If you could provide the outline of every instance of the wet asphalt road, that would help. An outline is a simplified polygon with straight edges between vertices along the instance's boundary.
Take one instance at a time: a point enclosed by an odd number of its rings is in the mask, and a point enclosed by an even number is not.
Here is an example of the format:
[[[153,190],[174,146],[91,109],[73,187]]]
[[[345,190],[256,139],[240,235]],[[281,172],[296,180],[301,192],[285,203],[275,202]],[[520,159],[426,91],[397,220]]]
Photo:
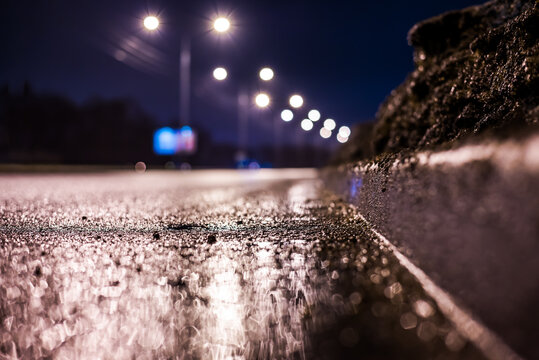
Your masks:
[[[0,175],[0,359],[30,358],[87,359],[328,359],[482,359],[482,355],[471,345],[462,339],[415,280],[398,262],[387,247],[381,245],[353,210],[323,189],[312,170],[280,171],[236,172],[228,171],[66,174]]]

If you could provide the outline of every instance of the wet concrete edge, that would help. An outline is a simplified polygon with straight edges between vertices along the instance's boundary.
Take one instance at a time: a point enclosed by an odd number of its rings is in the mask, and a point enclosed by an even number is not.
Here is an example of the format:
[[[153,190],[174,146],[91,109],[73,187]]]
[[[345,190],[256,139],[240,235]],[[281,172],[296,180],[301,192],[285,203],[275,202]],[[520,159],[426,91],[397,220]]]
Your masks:
[[[425,152],[402,156],[396,155],[382,161],[358,162],[322,169],[321,176],[328,188],[357,207],[366,220],[441,287],[452,295],[463,307],[471,310],[474,316],[496,333],[519,354],[528,358],[539,358],[539,350],[535,345],[535,339],[539,338],[539,320],[534,316],[539,302],[539,233],[539,167],[536,163],[539,142],[537,137],[522,143],[488,144],[442,152]]]

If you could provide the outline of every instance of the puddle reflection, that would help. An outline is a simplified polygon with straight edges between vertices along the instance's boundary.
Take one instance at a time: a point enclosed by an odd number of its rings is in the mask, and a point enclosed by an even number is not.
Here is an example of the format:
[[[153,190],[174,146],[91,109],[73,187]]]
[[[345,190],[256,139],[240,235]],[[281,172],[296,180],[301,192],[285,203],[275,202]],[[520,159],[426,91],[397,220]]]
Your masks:
[[[241,359],[264,358],[306,358],[307,339],[304,320],[310,315],[309,304],[321,296],[330,297],[321,289],[312,288],[318,274],[312,254],[312,244],[303,241],[277,242],[261,242],[245,245],[236,242],[222,242],[212,246],[204,245],[196,253],[187,247],[178,254],[171,254],[157,248],[145,250],[141,247],[115,259],[104,255],[104,247],[94,243],[81,246],[77,252],[61,247],[55,252],[64,254],[48,265],[46,261],[36,260],[27,266],[21,265],[35,250],[8,249],[3,255],[1,280],[3,325],[1,334],[3,358],[32,358],[51,355],[57,358],[115,359],[176,358]],[[136,263],[144,259],[144,267]]]

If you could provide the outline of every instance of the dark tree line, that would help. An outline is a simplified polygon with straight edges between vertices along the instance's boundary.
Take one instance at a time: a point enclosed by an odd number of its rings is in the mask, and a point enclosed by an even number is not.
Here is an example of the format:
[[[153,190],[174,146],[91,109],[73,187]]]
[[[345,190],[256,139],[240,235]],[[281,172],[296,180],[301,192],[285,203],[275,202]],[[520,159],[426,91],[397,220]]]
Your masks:
[[[71,164],[75,163],[96,164],[125,164],[140,161],[151,161],[156,158],[152,150],[152,135],[155,128],[153,120],[134,101],[127,99],[102,100],[97,98],[78,105],[65,97],[54,95],[33,93],[29,85],[25,84],[23,93],[12,93],[7,86],[3,88],[0,95],[0,161],[22,163],[60,163]]]

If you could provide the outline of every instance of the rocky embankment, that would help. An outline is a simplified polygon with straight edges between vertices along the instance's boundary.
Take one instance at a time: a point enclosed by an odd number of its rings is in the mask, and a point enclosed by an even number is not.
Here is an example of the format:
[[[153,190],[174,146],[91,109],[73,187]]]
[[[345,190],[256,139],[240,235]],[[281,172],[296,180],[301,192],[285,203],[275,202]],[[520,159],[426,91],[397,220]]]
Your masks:
[[[362,133],[356,139],[345,146],[337,157],[337,162],[365,159],[378,154],[438,147],[444,145],[495,137],[506,138],[522,132],[535,131],[539,126],[539,11],[537,1],[498,0],[457,11],[452,11],[418,23],[409,32],[408,41],[414,48],[415,69],[399,87],[394,89],[378,110],[375,127],[362,125],[353,133]]]

